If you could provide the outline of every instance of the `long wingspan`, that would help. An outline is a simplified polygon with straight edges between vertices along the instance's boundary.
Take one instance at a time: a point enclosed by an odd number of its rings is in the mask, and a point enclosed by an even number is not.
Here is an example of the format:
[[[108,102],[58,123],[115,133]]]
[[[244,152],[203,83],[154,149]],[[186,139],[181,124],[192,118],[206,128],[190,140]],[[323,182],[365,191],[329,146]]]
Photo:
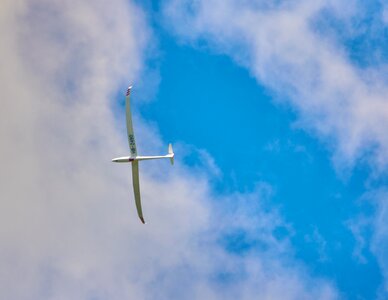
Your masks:
[[[126,116],[127,132],[129,145],[131,156],[131,157],[135,157],[137,156],[137,152],[134,133],[132,122],[132,119],[130,107],[130,93],[132,86],[131,86],[127,88],[126,99]]]
[[[140,193],[139,176],[139,165],[138,161],[133,161],[132,164],[132,176],[134,193],[136,206],[138,215],[143,224],[145,224],[145,223],[142,212],[141,201]]]

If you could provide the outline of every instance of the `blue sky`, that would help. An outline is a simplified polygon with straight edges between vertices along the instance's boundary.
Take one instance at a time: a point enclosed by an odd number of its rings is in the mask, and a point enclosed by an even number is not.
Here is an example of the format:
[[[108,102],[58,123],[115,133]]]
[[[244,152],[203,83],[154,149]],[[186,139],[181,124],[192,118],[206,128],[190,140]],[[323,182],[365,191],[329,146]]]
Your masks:
[[[333,279],[344,297],[351,299],[374,299],[382,279],[376,259],[367,248],[362,250],[363,261],[355,256],[356,241],[349,227],[349,222],[361,215],[372,216],[374,207],[364,199],[370,185],[381,186],[374,180],[369,180],[371,171],[369,166],[360,161],[347,175],[337,171],[333,165],[330,145],[325,144],[295,124],[298,117],[297,112],[278,97],[272,90],[259,82],[244,68],[235,63],[231,58],[214,50],[206,41],[191,45],[178,40],[162,22],[160,4],[156,2],[145,6],[151,22],[158,45],[157,66],[160,73],[160,84],[152,102],[141,107],[140,113],[147,119],[157,123],[162,136],[166,140],[171,137],[178,141],[206,150],[214,159],[222,174],[212,179],[212,187],[218,194],[234,190],[245,191],[253,190],[255,185],[261,182],[269,184],[274,191],[269,204],[280,208],[281,213],[292,226],[292,242],[296,257],[305,263],[313,274]],[[373,3],[363,16],[356,19],[363,32],[352,37],[340,36],[343,25],[327,12],[322,12],[322,18],[318,18],[317,26],[331,38],[339,39],[353,63],[365,67],[376,64],[374,52],[386,53],[384,29],[375,27],[373,17],[381,11],[381,4]],[[243,254],[246,247],[256,247],[248,241],[241,241],[242,237],[231,238],[234,252]],[[199,158],[194,154],[184,159],[188,165],[200,164]],[[370,233],[364,232],[366,240],[370,239]]]
[[[87,1],[70,2],[35,0],[16,3],[6,1],[0,17],[0,33],[5,42],[0,47],[3,109],[0,113],[2,172],[0,214],[3,229],[0,233],[0,298],[17,299],[388,299],[388,225],[387,221],[388,111],[387,43],[388,5],[382,1],[255,1],[215,0],[123,1],[97,1],[93,6]],[[161,161],[141,165],[141,186],[146,227],[138,222],[132,196],[129,166],[111,164],[110,158],[127,154],[123,95],[128,83],[133,84],[134,125],[139,152],[146,155],[165,151],[169,142],[174,144],[176,163],[173,168]],[[11,163],[9,157],[18,157],[18,164]]]

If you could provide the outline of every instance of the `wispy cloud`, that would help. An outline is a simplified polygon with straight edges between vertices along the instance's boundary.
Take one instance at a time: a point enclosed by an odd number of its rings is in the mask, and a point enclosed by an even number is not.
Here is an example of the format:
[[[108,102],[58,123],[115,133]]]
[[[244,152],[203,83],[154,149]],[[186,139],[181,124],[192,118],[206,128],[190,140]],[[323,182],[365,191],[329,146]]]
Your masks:
[[[224,1],[212,0],[189,3],[184,1],[170,1],[165,10],[169,24],[179,35],[194,41],[198,38],[204,38],[219,51],[227,53],[249,69],[258,80],[270,87],[281,96],[289,99],[299,112],[301,125],[317,134],[332,147],[336,154],[335,158],[338,166],[342,167],[353,164],[355,160],[365,156],[379,169],[385,168],[388,161],[387,151],[388,143],[385,132],[388,111],[386,100],[387,90],[384,73],[379,69],[361,69],[352,64],[345,48],[329,35],[321,34],[329,25],[320,23],[322,17],[338,20],[344,30],[343,35],[356,35],[352,20],[360,13],[357,2],[334,1],[267,1],[266,4],[236,1]]]
[[[384,275],[386,276],[385,283],[380,292],[380,299],[384,299],[386,297],[388,289],[388,281],[387,277],[388,271],[388,215],[388,205],[387,201],[388,196],[386,190],[381,190],[383,191],[378,192],[378,196],[375,198],[379,201],[376,202],[377,208],[377,215],[372,223],[374,234],[372,238],[372,251],[377,254],[377,258]]]
[[[119,131],[111,108],[117,91],[126,81],[140,79],[145,49],[152,39],[142,11],[133,3],[125,1],[94,1],[92,5],[86,1],[35,1],[4,1],[0,13],[0,55],[2,62],[0,73],[2,108],[0,112],[0,159],[2,167],[0,185],[1,196],[0,209],[0,299],[133,299],[249,299],[256,298],[279,299],[334,299],[337,295],[335,288],[330,282],[312,277],[302,264],[293,259],[287,236],[278,237],[274,232],[280,228],[287,231],[288,226],[277,212],[264,206],[263,201],[267,189],[259,186],[255,192],[245,194],[237,193],[217,197],[208,185],[209,177],[219,172],[211,158],[207,157],[210,170],[199,175],[178,161],[172,172],[165,166],[158,172],[144,166],[141,175],[144,209],[149,224],[144,226],[138,221],[133,207],[128,166],[112,166],[110,158],[126,148],[126,143]],[[161,147],[160,136],[137,115],[136,131],[151,138],[144,147]],[[236,237],[245,254],[238,255],[223,242],[225,236]]]

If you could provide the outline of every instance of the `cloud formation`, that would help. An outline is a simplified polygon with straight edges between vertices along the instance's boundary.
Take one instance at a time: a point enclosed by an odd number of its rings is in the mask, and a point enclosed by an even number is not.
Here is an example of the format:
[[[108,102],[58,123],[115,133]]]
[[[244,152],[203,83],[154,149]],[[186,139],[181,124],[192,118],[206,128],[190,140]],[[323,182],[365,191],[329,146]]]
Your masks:
[[[301,118],[301,125],[321,137],[335,153],[337,166],[342,167],[353,165],[356,160],[367,157],[379,171],[386,170],[388,159],[388,140],[385,131],[388,124],[387,84],[382,67],[361,69],[353,64],[345,48],[337,40],[341,38],[349,38],[357,36],[357,26],[353,26],[359,18],[363,7],[356,1],[295,1],[267,1],[263,2],[210,0],[211,1],[171,1],[164,7],[168,22],[178,35],[192,41],[203,38],[219,51],[230,55],[238,62],[248,68],[256,78],[274,91],[282,98],[288,99],[297,110]],[[330,24],[337,22],[343,36],[336,35],[335,27]]]
[[[147,43],[153,42],[143,11],[129,1],[94,1],[92,5],[86,1],[17,1],[5,0],[0,11],[0,55],[2,62],[0,73],[2,108],[0,112],[0,158],[2,167],[0,185],[1,196],[0,207],[0,299],[227,299],[231,298],[304,299],[335,299],[338,293],[330,282],[312,277],[302,264],[292,258],[292,250],[287,238],[277,238],[274,231],[289,227],[274,210],[264,209],[263,201],[268,187],[259,186],[253,193],[216,196],[208,186],[209,174],[219,169],[212,165],[210,172],[193,171],[178,162],[172,171],[167,165],[158,164],[158,171],[149,165],[142,168],[141,179],[145,215],[150,224],[143,226],[137,219],[132,198],[128,166],[111,165],[110,159],[127,146],[112,110],[116,93],[128,80],[136,81],[141,75]],[[162,142],[156,132],[137,115],[136,131],[149,138],[143,149],[160,149]],[[245,249],[242,256],[232,250],[237,247]]]

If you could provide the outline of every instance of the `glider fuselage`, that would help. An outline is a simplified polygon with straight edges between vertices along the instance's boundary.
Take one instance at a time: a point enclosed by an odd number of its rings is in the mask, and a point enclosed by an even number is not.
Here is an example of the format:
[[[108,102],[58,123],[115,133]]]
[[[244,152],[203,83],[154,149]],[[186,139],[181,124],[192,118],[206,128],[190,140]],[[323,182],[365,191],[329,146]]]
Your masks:
[[[128,156],[120,157],[112,159],[112,162],[122,163],[126,163],[135,161],[146,160],[157,159],[170,158],[170,159],[174,157],[174,154],[167,154],[169,155],[155,156],[135,156],[137,157]]]

